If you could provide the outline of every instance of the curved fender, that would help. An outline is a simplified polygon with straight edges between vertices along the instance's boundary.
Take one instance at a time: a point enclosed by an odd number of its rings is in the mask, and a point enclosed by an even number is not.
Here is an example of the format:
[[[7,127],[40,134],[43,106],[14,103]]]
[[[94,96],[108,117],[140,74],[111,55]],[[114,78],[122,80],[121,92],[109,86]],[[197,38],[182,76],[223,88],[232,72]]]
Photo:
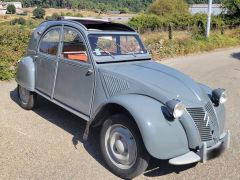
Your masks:
[[[35,87],[35,68],[34,61],[30,56],[26,56],[28,57],[25,57],[18,63],[16,77],[16,81],[18,84],[31,91],[34,91]]]
[[[111,103],[115,103],[120,105],[127,109],[131,115],[132,115],[136,122],[140,131],[143,140],[147,150],[148,150],[149,154],[156,158],[161,159],[169,159],[189,152],[187,136],[181,124],[178,120],[170,121],[166,120],[162,112],[163,104],[156,100],[146,96],[140,95],[129,94],[129,95],[118,96],[111,98]]]

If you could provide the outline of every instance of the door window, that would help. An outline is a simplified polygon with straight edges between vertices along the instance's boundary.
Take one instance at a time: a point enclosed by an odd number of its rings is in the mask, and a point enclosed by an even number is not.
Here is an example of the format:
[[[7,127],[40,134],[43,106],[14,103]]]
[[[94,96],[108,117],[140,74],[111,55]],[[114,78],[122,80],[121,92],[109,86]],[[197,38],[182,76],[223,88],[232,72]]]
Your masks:
[[[69,28],[65,28],[64,31],[64,39],[63,43],[62,56],[67,59],[72,60],[84,62],[88,62],[88,57],[87,55],[85,43],[84,43],[82,38],[78,32],[74,30]]]
[[[42,39],[39,46],[39,51],[43,53],[52,55],[56,56],[58,51],[58,47],[60,36],[60,28],[56,28],[54,29],[53,29],[46,33]]]

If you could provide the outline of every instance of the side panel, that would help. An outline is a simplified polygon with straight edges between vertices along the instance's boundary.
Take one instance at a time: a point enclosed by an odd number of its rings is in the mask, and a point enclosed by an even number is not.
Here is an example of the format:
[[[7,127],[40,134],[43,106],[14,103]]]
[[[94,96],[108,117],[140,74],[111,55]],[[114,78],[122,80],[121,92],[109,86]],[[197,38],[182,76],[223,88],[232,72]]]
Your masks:
[[[36,59],[36,89],[39,90],[47,95],[51,97],[53,89],[54,79],[56,72],[57,62],[57,58],[56,56],[52,56],[41,53],[38,53],[38,57]]]
[[[25,57],[18,63],[16,77],[16,81],[18,84],[31,91],[34,91],[35,87],[35,68],[34,61],[30,56],[26,56],[28,57]]]
[[[88,116],[90,115],[90,111],[93,93],[94,79],[94,74],[90,75],[87,75],[89,69],[93,69],[91,65],[87,63],[75,62],[74,61],[61,59],[59,62],[57,75],[55,88],[54,93],[54,99],[55,99],[84,114]]]
[[[178,120],[170,121],[166,120],[162,112],[163,105],[159,102],[151,98],[145,96],[130,94],[128,95],[113,97],[115,98],[111,99],[111,103],[115,103],[120,105],[124,107],[124,108],[128,110],[135,120],[141,133],[146,148],[151,155],[156,158],[161,159],[169,159],[189,152],[187,136],[181,124]]]

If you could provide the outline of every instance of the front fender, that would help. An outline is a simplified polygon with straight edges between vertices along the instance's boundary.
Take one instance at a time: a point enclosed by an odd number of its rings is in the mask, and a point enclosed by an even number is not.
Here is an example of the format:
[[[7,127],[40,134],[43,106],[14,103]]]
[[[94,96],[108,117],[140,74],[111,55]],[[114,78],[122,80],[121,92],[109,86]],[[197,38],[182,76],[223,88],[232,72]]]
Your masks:
[[[147,96],[130,94],[128,95],[119,96],[111,98],[110,103],[115,103],[120,105],[126,109],[134,118],[139,129],[144,143],[149,154],[156,158],[161,159],[168,159],[187,153],[189,150],[188,146],[188,142],[186,134],[181,124],[178,120],[168,121],[164,116],[162,110],[163,106],[160,102]]]
[[[28,57],[25,57],[18,63],[16,77],[16,81],[18,84],[31,91],[34,91],[35,87],[35,68],[34,61],[30,56],[26,56]]]

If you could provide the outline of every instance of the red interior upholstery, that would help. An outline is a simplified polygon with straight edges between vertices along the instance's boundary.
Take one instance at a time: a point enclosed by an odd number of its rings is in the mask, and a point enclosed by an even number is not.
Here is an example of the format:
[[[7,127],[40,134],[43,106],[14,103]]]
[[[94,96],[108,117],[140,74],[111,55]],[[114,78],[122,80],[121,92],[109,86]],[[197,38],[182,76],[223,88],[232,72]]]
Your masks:
[[[64,57],[68,59],[73,60],[85,62],[89,61],[88,60],[88,58],[86,54],[86,50],[84,46],[76,45],[68,45],[63,47]],[[81,53],[79,52],[80,50],[81,52]]]
[[[66,58],[68,59],[81,61],[86,62],[87,62],[88,59],[86,54],[66,54]]]

